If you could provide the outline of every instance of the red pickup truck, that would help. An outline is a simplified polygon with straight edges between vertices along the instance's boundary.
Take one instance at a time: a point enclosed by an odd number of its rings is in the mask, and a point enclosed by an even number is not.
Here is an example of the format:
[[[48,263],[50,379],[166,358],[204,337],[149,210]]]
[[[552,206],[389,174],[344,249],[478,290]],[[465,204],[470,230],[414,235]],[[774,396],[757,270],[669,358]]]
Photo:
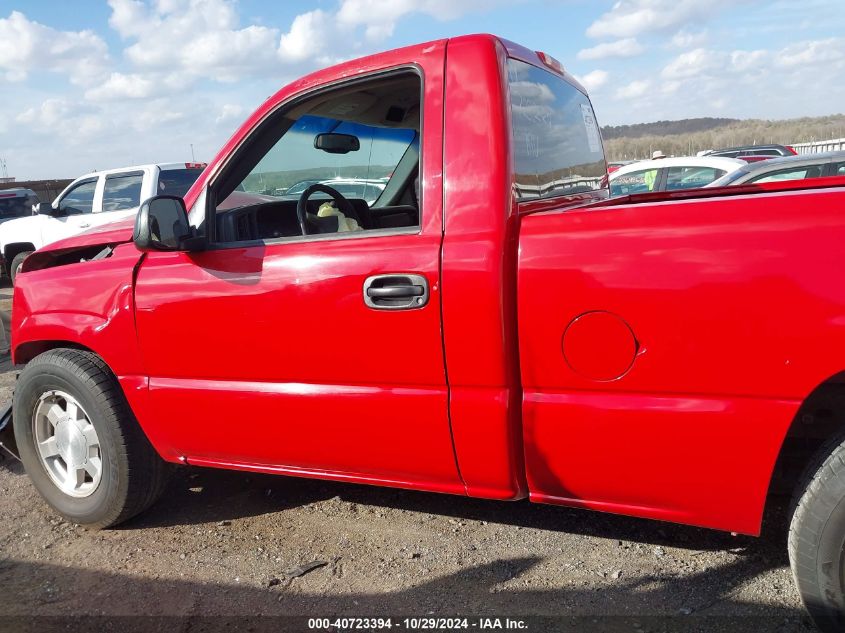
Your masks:
[[[150,507],[162,489],[170,463],[315,477],[497,499],[552,503],[757,534],[770,492],[784,489],[795,496],[789,548],[797,582],[810,612],[825,626],[841,626],[845,601],[845,298],[845,178],[608,198],[602,139],[587,94],[553,58],[483,34],[427,43],[341,64],[298,80],[268,99],[231,138],[183,200],[163,195],[146,201],[132,226],[116,224],[51,245],[26,259],[14,293],[12,358],[25,366],[15,389],[12,417],[18,451],[35,486],[53,508],[73,522],[105,528]],[[375,184],[370,200],[345,197],[330,185],[343,180]],[[297,201],[283,193],[302,181],[311,181]]]

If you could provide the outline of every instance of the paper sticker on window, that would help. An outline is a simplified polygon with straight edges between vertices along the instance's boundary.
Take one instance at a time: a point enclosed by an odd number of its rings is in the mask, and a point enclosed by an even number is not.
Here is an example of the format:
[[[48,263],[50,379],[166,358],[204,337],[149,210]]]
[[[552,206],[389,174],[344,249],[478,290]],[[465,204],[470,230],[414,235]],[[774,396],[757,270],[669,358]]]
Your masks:
[[[591,107],[587,104],[581,104],[581,108],[582,116],[587,136],[589,148],[591,152],[598,153],[602,152],[601,140],[599,130]]]

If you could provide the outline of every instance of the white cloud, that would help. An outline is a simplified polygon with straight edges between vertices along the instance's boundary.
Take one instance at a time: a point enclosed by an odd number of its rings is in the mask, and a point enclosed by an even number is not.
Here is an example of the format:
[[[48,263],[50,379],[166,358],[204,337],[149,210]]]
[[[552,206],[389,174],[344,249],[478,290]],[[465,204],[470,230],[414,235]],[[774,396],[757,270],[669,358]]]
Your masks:
[[[823,40],[807,41],[790,45],[778,52],[775,58],[775,63],[782,68],[793,68],[804,66],[822,64],[828,64],[845,60],[845,38],[837,37]]]
[[[765,68],[771,55],[769,51],[763,50],[746,51],[742,50],[735,50],[730,55],[730,69],[741,72],[748,72],[759,69]]]
[[[228,122],[234,120],[238,120],[243,116],[244,110],[243,105],[226,103],[223,106],[215,120],[215,123],[219,124]]]
[[[825,115],[838,110],[840,104],[845,101],[845,38],[838,37],[800,42],[769,50],[699,48],[681,53],[666,63],[660,74],[660,81],[650,84],[648,80],[635,80],[614,92],[615,99],[604,111],[608,120],[614,123],[720,115],[741,118],[755,117],[776,118]]]
[[[413,13],[418,13],[430,16],[440,20],[452,20],[470,12],[493,8],[497,4],[506,4],[505,0],[391,0],[387,2],[383,0],[341,0],[340,7],[336,15],[336,19],[341,27],[364,27],[367,39],[371,41],[381,41],[392,35],[396,24],[400,18]]]
[[[154,80],[137,74],[125,74],[116,72],[111,74],[105,82],[84,92],[86,99],[93,101],[105,101],[127,99],[142,99],[151,96],[156,88]]]
[[[279,57],[285,61],[299,62],[316,57],[324,50],[325,42],[324,36],[329,25],[329,21],[326,14],[320,9],[295,16],[288,32],[281,35],[279,45]]]
[[[606,84],[609,78],[609,73],[603,70],[595,70],[585,75],[576,77],[578,80],[586,89],[590,93],[594,92]]]
[[[229,82],[249,77],[278,76],[292,67],[297,71],[333,63],[353,53],[362,53],[360,30],[368,42],[379,42],[390,36],[399,20],[411,14],[423,14],[443,20],[455,18],[468,12],[484,10],[504,1],[461,0],[340,0],[335,11],[316,9],[296,15],[287,31],[260,25],[240,26],[234,0],[159,0],[152,4],[138,0],[108,0],[112,12],[109,23],[123,39],[131,42],[125,50],[125,56],[136,68],[148,71],[179,70],[187,76]]]
[[[31,20],[18,11],[13,11],[8,18],[0,19],[0,69],[5,70],[5,79],[9,81],[24,81],[32,71],[48,71],[66,75],[74,84],[87,85],[98,80],[104,74],[108,61],[108,53],[106,43],[91,31],[60,31]]]
[[[50,98],[42,102],[40,106],[29,108],[18,115],[15,120],[19,123],[26,124],[37,133],[47,135],[67,138],[84,139],[91,138],[104,129],[104,122],[92,108],[63,98]]]
[[[694,32],[684,29],[682,29],[675,34],[670,41],[670,45],[676,48],[690,48],[703,46],[708,41],[708,32],[705,30]]]
[[[619,88],[615,94],[616,99],[636,99],[641,97],[647,93],[651,89],[652,85],[649,80],[635,80],[626,85]]]
[[[602,43],[590,48],[583,49],[578,52],[577,57],[580,60],[598,60],[613,57],[633,57],[643,53],[646,49],[634,38],[627,38],[612,42]]]
[[[705,2],[701,0],[619,0],[610,10],[602,15],[587,28],[587,35],[596,38],[609,37],[626,38],[648,33],[669,31],[700,22],[713,16],[714,12],[736,3],[729,0],[710,0]]]
[[[239,28],[237,14],[232,3],[225,0],[161,0],[153,7],[135,0],[109,0],[112,11],[109,23],[124,39],[136,41],[125,50],[125,55],[136,67],[148,70],[179,70],[188,76],[209,78],[220,81],[235,81],[245,75],[264,72],[276,59],[278,33],[276,29],[255,25]]]
[[[691,78],[721,67],[724,62],[725,54],[721,52],[708,50],[703,48],[699,48],[682,54],[666,66],[661,73],[665,79],[682,79]]]

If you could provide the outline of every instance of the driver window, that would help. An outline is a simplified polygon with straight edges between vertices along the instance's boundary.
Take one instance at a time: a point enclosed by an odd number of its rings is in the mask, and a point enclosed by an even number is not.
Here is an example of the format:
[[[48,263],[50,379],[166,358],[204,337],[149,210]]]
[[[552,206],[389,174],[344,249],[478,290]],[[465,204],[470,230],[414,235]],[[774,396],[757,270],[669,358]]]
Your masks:
[[[228,174],[222,177],[222,184],[216,196],[215,223],[218,243],[302,237],[304,231],[306,236],[419,226],[419,209],[416,192],[419,164],[419,143],[421,82],[416,74],[408,74],[372,82],[352,90],[348,87],[320,95],[293,107],[259,129]]]

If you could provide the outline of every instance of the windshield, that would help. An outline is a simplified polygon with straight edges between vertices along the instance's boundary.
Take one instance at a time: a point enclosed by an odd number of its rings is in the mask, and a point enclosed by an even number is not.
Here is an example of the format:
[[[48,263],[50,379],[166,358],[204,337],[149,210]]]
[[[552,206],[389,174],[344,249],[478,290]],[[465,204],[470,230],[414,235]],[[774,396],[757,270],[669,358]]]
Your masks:
[[[184,168],[180,169],[164,169],[160,171],[158,187],[158,194],[163,195],[172,195],[180,197],[184,197],[187,192],[203,171],[203,168]]]

